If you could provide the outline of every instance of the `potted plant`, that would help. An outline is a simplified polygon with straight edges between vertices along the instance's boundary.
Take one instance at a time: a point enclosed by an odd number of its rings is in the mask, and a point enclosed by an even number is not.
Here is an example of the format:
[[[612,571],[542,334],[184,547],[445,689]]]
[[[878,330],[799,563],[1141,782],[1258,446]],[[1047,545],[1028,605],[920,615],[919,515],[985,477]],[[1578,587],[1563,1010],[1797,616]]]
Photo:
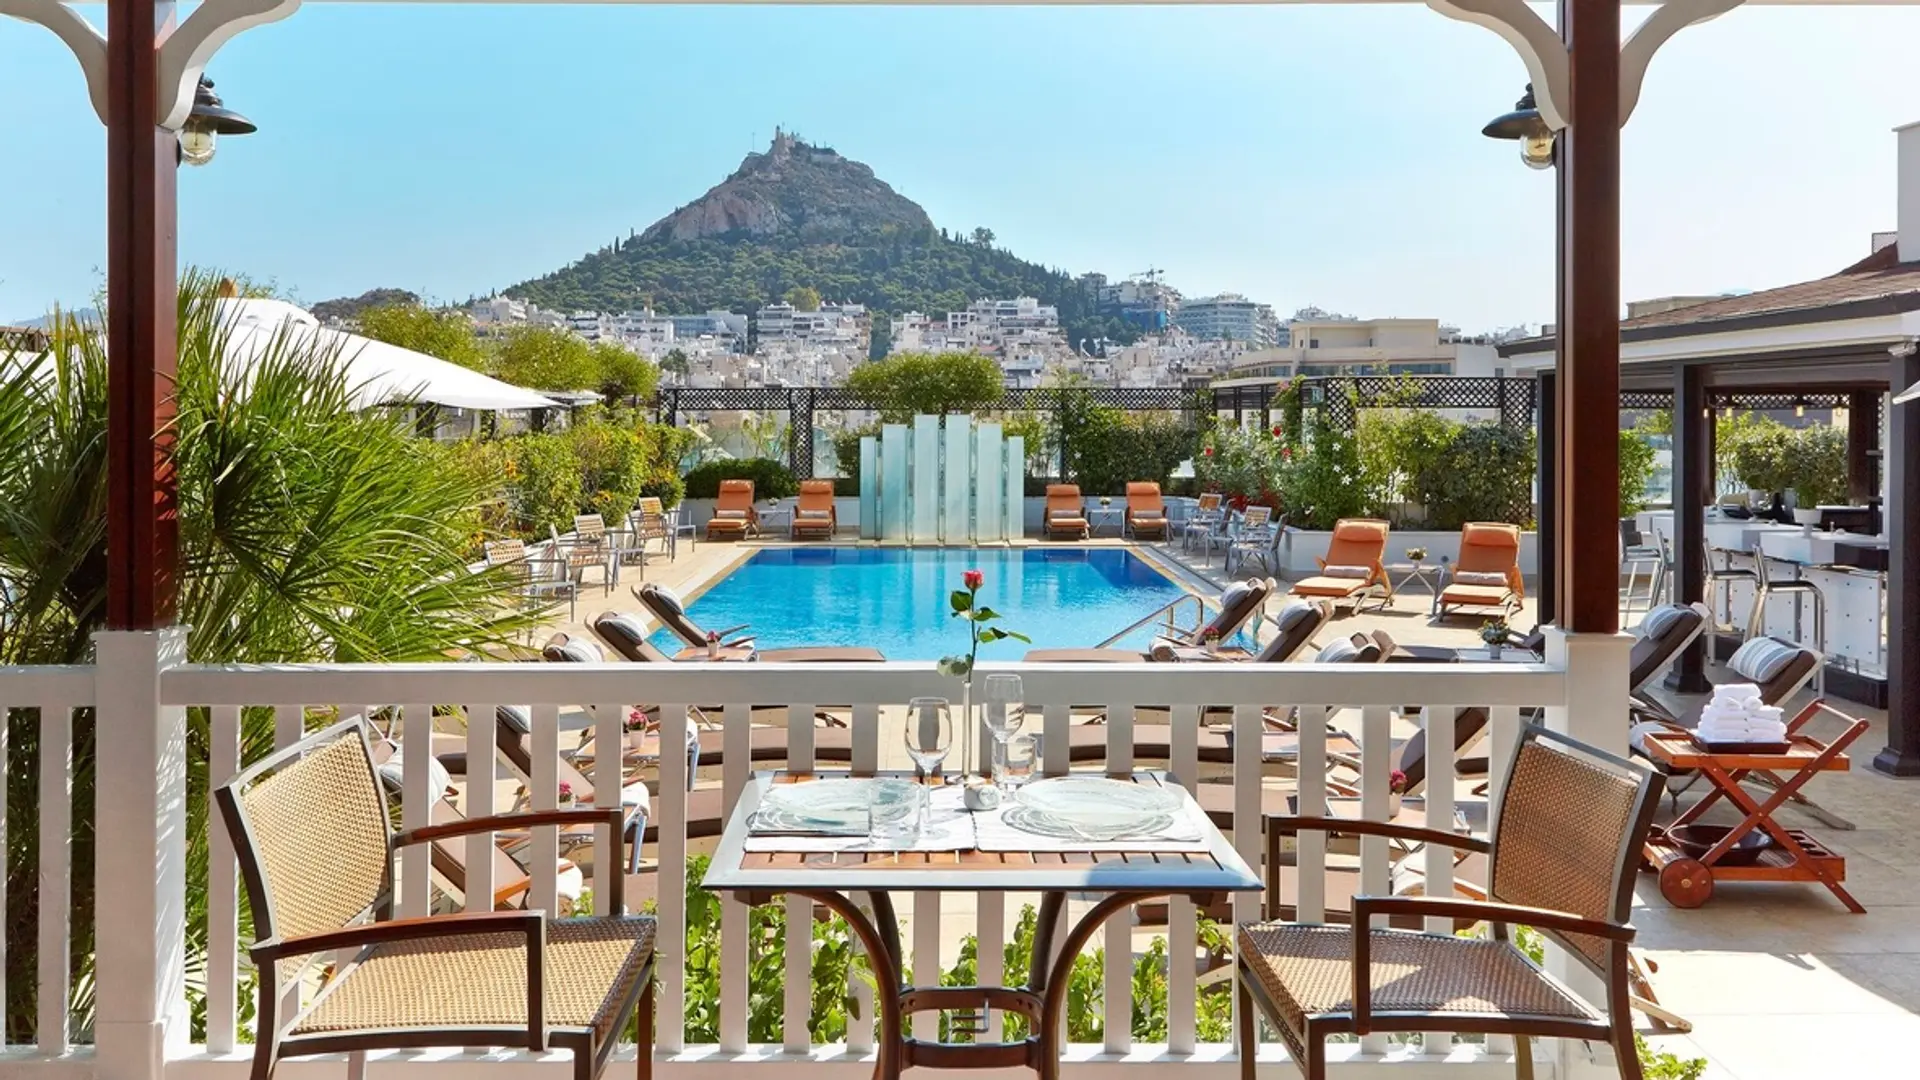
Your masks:
[[[1205,629],[1202,636],[1203,647],[1208,656],[1217,655],[1221,639],[1221,634],[1218,628],[1209,625]]]
[[[1099,505],[1103,508],[1111,507],[1112,499],[1110,496],[1101,496],[1099,499]]]
[[[1428,554],[1427,550],[1423,547],[1416,546],[1406,549],[1405,555],[1409,562],[1417,566],[1425,560]]]
[[[706,635],[707,660],[714,661],[719,660],[719,654],[721,638],[717,631],[709,630]]]
[[[1788,444],[1783,470],[1795,495],[1794,521],[1805,526],[1815,526],[1820,522],[1819,506],[1843,504],[1847,496],[1845,432],[1830,425],[1817,425],[1794,433]]]
[[[558,784],[557,795],[557,808],[562,809],[568,809],[573,807],[575,803],[575,795],[569,783],[563,781]]]
[[[1393,769],[1389,777],[1388,819],[1392,820],[1400,814],[1404,795],[1409,785],[1408,777],[1401,769]]]
[[[1495,619],[1487,622],[1480,628],[1479,634],[1488,651],[1489,658],[1495,660],[1501,659],[1503,648],[1510,638],[1510,628],[1504,619]]]
[[[645,710],[638,707],[629,709],[623,725],[624,739],[628,750],[637,752],[643,749],[644,741],[650,727]]]

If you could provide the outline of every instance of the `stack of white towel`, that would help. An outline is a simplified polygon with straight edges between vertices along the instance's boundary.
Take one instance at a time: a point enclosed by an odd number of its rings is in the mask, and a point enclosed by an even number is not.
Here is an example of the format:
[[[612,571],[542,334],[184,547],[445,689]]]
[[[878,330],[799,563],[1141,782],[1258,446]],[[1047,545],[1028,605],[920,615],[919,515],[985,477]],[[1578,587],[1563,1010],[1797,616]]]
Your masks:
[[[1742,683],[1717,686],[1711,701],[1703,709],[1696,733],[1700,740],[1707,743],[1779,743],[1787,740],[1786,727],[1780,708],[1763,704],[1758,685]]]

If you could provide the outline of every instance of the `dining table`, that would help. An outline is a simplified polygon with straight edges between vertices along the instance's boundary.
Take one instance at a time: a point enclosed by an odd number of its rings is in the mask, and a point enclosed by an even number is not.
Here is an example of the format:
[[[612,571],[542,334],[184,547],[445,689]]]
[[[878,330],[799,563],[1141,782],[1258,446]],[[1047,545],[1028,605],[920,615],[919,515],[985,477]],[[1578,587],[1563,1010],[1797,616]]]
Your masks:
[[[848,773],[761,772],[741,793],[701,885],[756,907],[782,895],[803,897],[845,919],[870,961],[876,990],[876,1080],[894,1080],[907,1068],[1030,1068],[1045,1080],[1057,1079],[1066,1028],[1066,999],[1073,960],[1103,924],[1143,900],[1183,896],[1203,907],[1219,895],[1259,891],[1263,883],[1186,791],[1162,771],[1138,771],[1108,780],[1165,792],[1179,808],[1165,816],[1178,837],[1159,840],[1150,835],[1104,839],[1022,832],[1016,823],[1020,794],[1011,792],[995,809],[968,811],[959,784],[927,784],[929,806],[938,810],[914,839],[892,842],[862,837],[831,838],[754,831],[758,808],[776,786],[848,778]],[[908,985],[893,893],[1039,893],[1041,901],[1025,986]],[[904,1017],[937,1010],[971,1014],[976,1023],[954,1025],[975,1035],[986,1029],[977,1022],[990,1010],[1018,1015],[1027,1019],[1029,1036],[1009,1042],[942,1042],[908,1036]],[[1099,898],[1060,934],[1069,897]]]

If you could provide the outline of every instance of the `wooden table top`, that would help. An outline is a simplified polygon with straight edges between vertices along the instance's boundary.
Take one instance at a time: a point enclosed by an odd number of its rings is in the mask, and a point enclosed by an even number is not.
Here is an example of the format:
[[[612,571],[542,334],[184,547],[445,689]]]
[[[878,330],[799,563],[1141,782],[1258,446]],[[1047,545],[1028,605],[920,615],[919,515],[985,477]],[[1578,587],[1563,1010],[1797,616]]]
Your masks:
[[[1792,735],[1788,750],[1782,753],[1761,754],[1709,752],[1701,748],[1688,733],[1677,731],[1656,731],[1646,734],[1645,745],[1650,756],[1663,763],[1682,769],[1694,769],[1711,766],[1723,769],[1760,769],[1773,771],[1796,772],[1803,770],[1827,749],[1827,745],[1804,735]],[[1850,764],[1847,755],[1841,751],[1822,764],[1819,771],[1848,771]]]
[[[1047,852],[745,852],[750,817],[770,784],[797,780],[782,773],[762,772],[741,792],[701,886],[716,891],[781,892],[785,891],[1130,892],[1188,894],[1260,890],[1262,883],[1221,832],[1209,824],[1205,833],[1205,853]],[[1134,782],[1172,784],[1163,772],[1133,773]],[[846,773],[814,773],[812,777],[842,776]]]

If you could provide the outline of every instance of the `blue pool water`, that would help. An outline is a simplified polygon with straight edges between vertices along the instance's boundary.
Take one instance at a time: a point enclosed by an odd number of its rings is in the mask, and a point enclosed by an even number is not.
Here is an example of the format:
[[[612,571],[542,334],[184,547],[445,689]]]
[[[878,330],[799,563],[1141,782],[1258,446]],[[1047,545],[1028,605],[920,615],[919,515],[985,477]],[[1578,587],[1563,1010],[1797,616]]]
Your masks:
[[[982,645],[980,659],[1018,660],[1028,648],[1091,647],[1184,593],[1182,589],[1128,550],[1116,548],[940,549],[801,547],[763,549],[688,605],[698,624],[717,629],[749,622],[761,648],[838,645],[875,647],[892,660],[932,660],[966,650],[967,625],[949,615],[948,592],[961,587],[962,572],[978,568],[986,577],[979,599],[1004,617],[994,625],[1028,634],[1034,645],[1005,641]],[[670,633],[662,631],[651,640],[670,654],[682,646]],[[1118,644],[1145,648],[1151,636],[1143,631]]]

